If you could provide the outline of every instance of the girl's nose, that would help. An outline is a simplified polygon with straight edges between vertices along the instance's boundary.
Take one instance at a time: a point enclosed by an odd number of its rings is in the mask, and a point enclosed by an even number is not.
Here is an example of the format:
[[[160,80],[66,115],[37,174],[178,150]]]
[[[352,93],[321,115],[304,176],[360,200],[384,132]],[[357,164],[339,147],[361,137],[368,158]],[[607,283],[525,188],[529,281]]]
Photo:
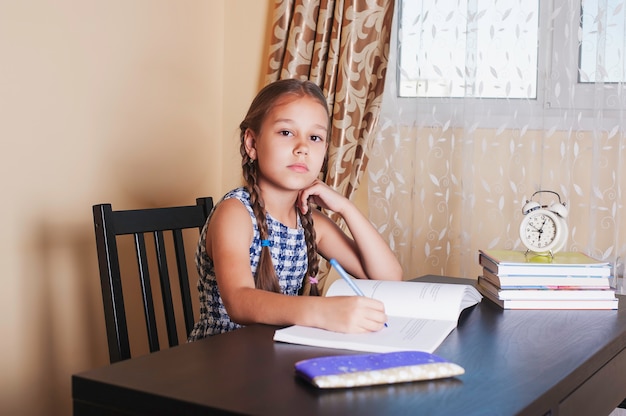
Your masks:
[[[295,153],[299,155],[308,155],[308,142],[304,141],[299,141],[298,144],[295,149]]]

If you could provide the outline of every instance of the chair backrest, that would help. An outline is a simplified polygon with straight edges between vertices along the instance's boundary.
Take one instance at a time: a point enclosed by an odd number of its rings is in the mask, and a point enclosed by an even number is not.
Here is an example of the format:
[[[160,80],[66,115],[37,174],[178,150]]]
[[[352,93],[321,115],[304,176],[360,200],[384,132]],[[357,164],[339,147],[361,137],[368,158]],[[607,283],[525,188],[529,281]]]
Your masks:
[[[175,279],[170,277],[170,269],[167,258],[175,260],[181,299],[177,304],[182,306],[187,336],[193,328],[194,318],[182,231],[191,228],[201,230],[213,206],[213,201],[211,197],[196,199],[196,205],[161,208],[113,211],[111,204],[93,205],[94,224],[108,344],[111,364],[131,357],[129,336],[124,301],[117,236],[133,234],[138,273],[150,353],[160,350],[159,340],[149,268],[149,264],[157,264],[164,317],[169,347],[179,344],[171,284]],[[174,250],[166,249],[166,242],[164,236],[171,233]],[[153,234],[154,246],[150,245],[147,250],[144,235]],[[157,259],[151,263],[147,261],[152,257]]]

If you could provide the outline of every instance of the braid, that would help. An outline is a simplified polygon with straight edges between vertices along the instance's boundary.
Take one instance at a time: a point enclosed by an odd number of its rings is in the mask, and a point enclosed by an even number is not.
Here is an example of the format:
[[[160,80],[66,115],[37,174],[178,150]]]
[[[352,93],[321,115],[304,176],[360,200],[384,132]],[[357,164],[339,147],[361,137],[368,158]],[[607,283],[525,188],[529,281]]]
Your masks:
[[[267,240],[269,236],[264,202],[257,184],[256,177],[256,163],[246,155],[242,157],[245,161],[242,167],[244,176],[250,196],[250,201],[254,214],[256,218],[261,240]],[[270,247],[266,246],[262,246],[259,261],[256,272],[255,288],[280,293],[281,291],[271,257]],[[245,148],[242,152],[245,153]]]
[[[313,219],[313,209],[310,203],[306,214],[302,214],[300,210],[298,210],[300,217],[301,223],[303,227],[307,246],[307,257],[308,261],[307,276],[314,279],[317,277],[319,270],[319,263],[316,240],[316,234]],[[309,280],[310,286],[310,295],[315,296],[320,296],[318,285],[315,281]]]

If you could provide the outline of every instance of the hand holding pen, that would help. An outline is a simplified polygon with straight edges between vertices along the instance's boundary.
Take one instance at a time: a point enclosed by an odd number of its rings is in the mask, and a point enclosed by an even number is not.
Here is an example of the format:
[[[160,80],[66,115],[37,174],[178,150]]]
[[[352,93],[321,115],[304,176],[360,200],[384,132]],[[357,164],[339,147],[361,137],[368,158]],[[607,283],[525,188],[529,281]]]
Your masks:
[[[333,258],[330,261],[331,266],[335,268],[340,276],[349,286],[357,296],[365,296],[358,286],[354,282],[353,280],[338,262]],[[387,322],[383,326],[388,327]]]

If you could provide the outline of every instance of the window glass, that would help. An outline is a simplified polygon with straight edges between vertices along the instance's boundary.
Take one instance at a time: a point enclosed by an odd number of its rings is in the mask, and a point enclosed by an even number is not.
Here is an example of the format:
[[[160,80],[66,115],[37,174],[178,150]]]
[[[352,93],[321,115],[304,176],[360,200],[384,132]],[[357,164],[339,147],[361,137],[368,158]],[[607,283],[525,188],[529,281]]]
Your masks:
[[[622,0],[585,0],[562,4],[556,1],[551,16],[552,35],[551,62],[546,88],[544,104],[546,108],[564,110],[571,109],[584,110],[584,117],[592,117],[592,109],[614,110],[624,108],[626,104],[626,92],[624,88],[626,59],[624,55],[626,42],[626,35],[624,29],[626,14]]]
[[[399,52],[399,97],[465,97],[488,98],[514,98],[537,99],[537,67],[539,24],[539,0],[493,0],[445,2],[433,0],[402,0],[400,9]]]
[[[582,3],[581,22],[581,35],[579,67],[579,83],[614,83],[626,81],[626,56],[625,52],[626,34],[624,30],[626,17],[626,10],[623,0],[586,0]]]

